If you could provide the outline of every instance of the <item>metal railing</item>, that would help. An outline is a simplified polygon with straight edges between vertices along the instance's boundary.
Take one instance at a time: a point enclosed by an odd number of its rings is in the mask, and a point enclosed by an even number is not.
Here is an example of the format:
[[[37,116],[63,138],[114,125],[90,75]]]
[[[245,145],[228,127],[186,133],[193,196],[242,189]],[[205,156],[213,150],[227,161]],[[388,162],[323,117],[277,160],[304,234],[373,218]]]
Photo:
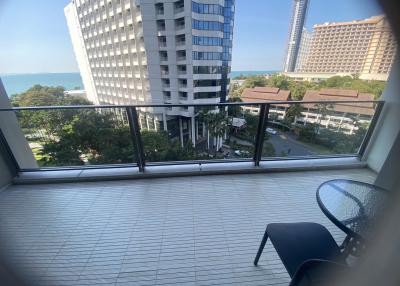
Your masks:
[[[271,101],[269,102],[253,102],[249,103],[237,102],[190,104],[155,104],[133,105],[63,106],[45,106],[19,107],[0,109],[0,113],[13,111],[17,116],[19,112],[58,111],[85,110],[92,110],[99,113],[108,109],[123,111],[126,117],[122,116],[122,121],[127,121],[126,123],[129,128],[133,149],[135,161],[128,165],[136,164],[140,172],[144,172],[147,165],[182,164],[198,164],[207,163],[252,161],[255,166],[259,166],[261,161],[270,160],[316,158],[357,156],[363,157],[383,107],[384,101]],[[230,118],[230,129],[234,128],[232,118],[241,118],[246,121],[246,116],[252,116],[258,120],[255,130],[254,139],[248,141],[251,151],[242,153],[249,155],[245,158],[225,158],[221,160],[214,158],[191,159],[186,161],[152,162],[146,158],[142,137],[141,119],[139,115],[143,110],[150,109],[156,112],[161,109],[164,115],[170,112],[174,108],[192,108],[193,118],[200,118],[202,113],[198,110],[217,110],[216,113],[222,113]],[[316,129],[314,136],[320,135],[324,128],[329,129],[329,122],[321,124],[321,118],[319,123],[307,123],[304,117],[301,121],[298,117],[303,115],[310,106],[321,108],[321,106],[362,106],[367,104],[370,109],[375,111],[367,118],[367,125],[361,143],[357,148],[357,152],[348,154],[318,154],[299,156],[290,154],[290,147],[285,157],[279,156],[267,157],[265,153],[266,138],[271,136],[268,132],[268,126],[286,129],[300,129],[313,125]],[[8,158],[8,162],[16,172],[66,168],[81,169],[98,167],[105,168],[113,167],[111,163],[103,166],[85,166],[73,167],[65,166],[50,168],[27,169],[19,165],[15,157],[5,134],[0,130],[0,151]],[[283,119],[279,120],[278,107],[285,108],[285,114],[293,106],[301,106],[301,110],[289,124],[283,124]],[[212,123],[204,119],[202,124],[207,129],[206,133],[210,131]],[[229,114],[229,109],[235,109],[240,116],[236,117]],[[294,136],[290,131],[281,131],[281,135],[289,137]],[[349,112],[338,112],[344,118],[348,116]],[[340,126],[335,132],[344,136],[345,131],[340,131]],[[324,108],[328,117],[329,108]],[[248,109],[252,109],[253,115],[250,115]],[[314,111],[318,121],[318,111]],[[215,153],[219,150],[218,142],[216,148]],[[232,152],[237,144],[230,148]],[[240,132],[240,125],[235,130]],[[222,143],[224,135],[220,135]],[[211,138],[207,138],[208,145]],[[181,130],[181,139],[184,137]],[[321,128],[323,124],[327,126]],[[115,164],[119,166],[125,164]],[[245,141],[234,137],[238,140]]]

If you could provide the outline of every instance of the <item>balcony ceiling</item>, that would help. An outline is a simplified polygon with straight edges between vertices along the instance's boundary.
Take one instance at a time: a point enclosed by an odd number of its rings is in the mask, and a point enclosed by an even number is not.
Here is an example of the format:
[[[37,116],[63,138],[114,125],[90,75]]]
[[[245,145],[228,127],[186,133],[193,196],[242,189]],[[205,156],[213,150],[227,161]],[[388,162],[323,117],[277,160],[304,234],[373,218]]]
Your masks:
[[[366,169],[347,170],[194,177],[88,183],[12,186],[0,193],[1,251],[14,267],[24,271],[24,275],[37,285],[288,285],[289,277],[272,247],[268,243],[258,267],[251,265],[267,223],[307,221],[318,222],[326,226],[340,243],[345,235],[324,216],[317,205],[315,193],[319,184],[329,179],[342,178],[373,182],[375,175]]]

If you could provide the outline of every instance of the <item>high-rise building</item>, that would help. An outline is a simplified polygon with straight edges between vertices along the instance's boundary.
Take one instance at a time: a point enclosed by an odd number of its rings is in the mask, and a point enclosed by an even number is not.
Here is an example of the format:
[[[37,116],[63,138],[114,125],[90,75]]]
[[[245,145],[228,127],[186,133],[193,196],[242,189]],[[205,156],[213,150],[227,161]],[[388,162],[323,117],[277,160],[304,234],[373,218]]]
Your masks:
[[[96,104],[143,104],[216,103],[225,101],[229,90],[234,14],[234,0],[209,0],[206,4],[190,0],[161,1],[157,0],[74,0],[64,9],[76,56],[88,98]],[[183,126],[194,143],[197,136],[196,120],[194,108],[173,107],[169,108],[140,109],[140,122],[143,128],[161,128],[169,131],[170,126]]]
[[[306,28],[304,28],[302,34],[299,50],[295,68],[295,71],[301,70],[305,64],[307,60],[311,47],[313,35],[311,31],[310,33]]]
[[[301,72],[318,73],[345,73],[365,75],[372,75],[389,74],[394,58],[396,50],[396,40],[392,33],[388,22],[384,16],[375,16],[367,19],[357,21],[333,23],[326,23],[314,26],[314,34],[312,43],[307,60],[300,70]]]
[[[284,65],[284,72],[293,72],[295,69],[299,51],[304,26],[306,19],[308,8],[309,0],[293,0],[292,16],[290,24],[288,40],[286,57]]]

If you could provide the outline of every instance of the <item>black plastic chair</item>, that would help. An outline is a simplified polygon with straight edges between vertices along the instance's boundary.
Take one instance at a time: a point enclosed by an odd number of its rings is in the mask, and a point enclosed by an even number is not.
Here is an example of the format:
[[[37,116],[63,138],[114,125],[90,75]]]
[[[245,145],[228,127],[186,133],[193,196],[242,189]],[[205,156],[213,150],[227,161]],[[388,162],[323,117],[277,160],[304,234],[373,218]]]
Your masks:
[[[324,279],[328,279],[328,272],[346,272],[348,268],[339,247],[332,236],[326,228],[319,224],[306,222],[304,223],[273,223],[267,225],[264,236],[253,264],[257,266],[258,262],[266,243],[269,238],[292,279],[290,285],[323,285]]]

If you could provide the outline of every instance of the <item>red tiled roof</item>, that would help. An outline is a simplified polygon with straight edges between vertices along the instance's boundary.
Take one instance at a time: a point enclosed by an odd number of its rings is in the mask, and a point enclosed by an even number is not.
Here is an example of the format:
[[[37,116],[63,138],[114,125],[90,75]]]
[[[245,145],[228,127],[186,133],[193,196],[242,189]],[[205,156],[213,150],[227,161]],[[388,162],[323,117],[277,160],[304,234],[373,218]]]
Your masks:
[[[288,90],[282,90],[278,88],[268,87],[256,87],[254,88],[248,88],[244,89],[243,94],[242,92],[241,99],[242,101],[247,103],[258,102],[281,101],[289,101],[291,100],[290,91]],[[283,104],[282,104],[282,106],[288,106]]]
[[[365,101],[374,100],[374,95],[365,93],[360,93],[356,90],[327,89],[322,89],[318,91],[312,90],[308,90],[304,96],[303,101],[358,101],[356,100]],[[375,111],[374,110],[374,103],[358,103],[350,102],[348,103],[339,103],[333,104],[333,110],[335,111],[349,113],[365,115],[373,115]],[[305,107],[312,109],[316,109],[315,104],[304,104]]]

